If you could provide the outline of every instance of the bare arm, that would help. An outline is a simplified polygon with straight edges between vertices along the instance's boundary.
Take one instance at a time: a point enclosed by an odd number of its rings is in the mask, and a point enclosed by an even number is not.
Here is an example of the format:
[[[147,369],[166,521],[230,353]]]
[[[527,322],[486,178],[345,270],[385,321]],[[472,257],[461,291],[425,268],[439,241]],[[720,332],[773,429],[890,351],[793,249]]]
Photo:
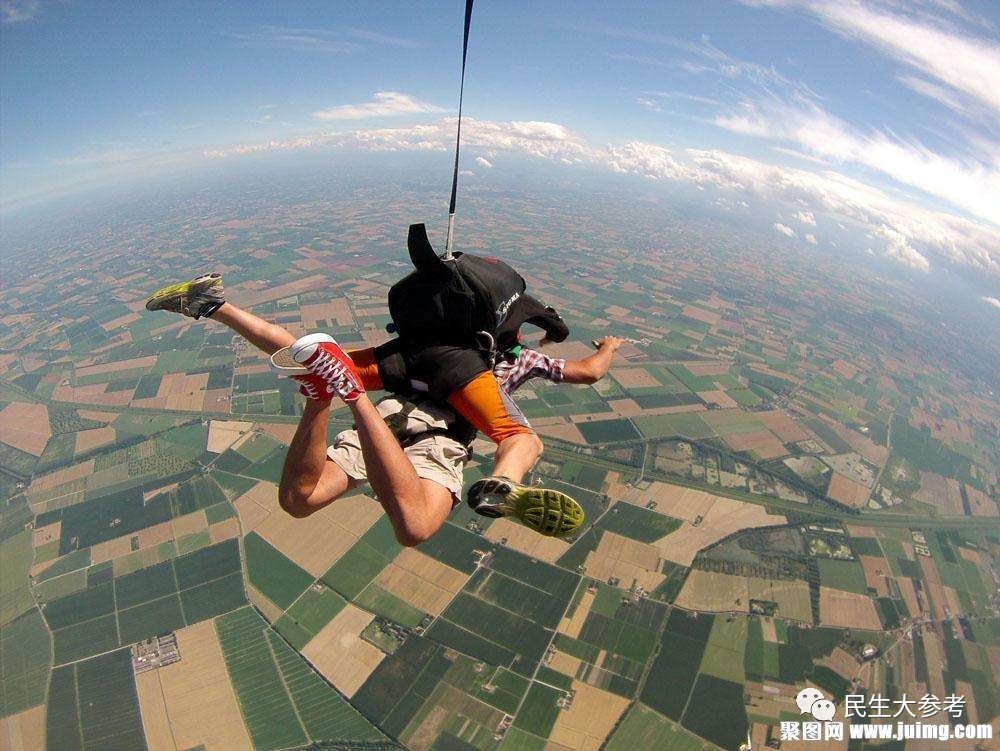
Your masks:
[[[566,361],[563,370],[563,382],[573,384],[592,384],[604,377],[609,369],[615,352],[620,346],[622,341],[619,337],[607,336],[600,340],[598,350],[593,354],[583,359]]]

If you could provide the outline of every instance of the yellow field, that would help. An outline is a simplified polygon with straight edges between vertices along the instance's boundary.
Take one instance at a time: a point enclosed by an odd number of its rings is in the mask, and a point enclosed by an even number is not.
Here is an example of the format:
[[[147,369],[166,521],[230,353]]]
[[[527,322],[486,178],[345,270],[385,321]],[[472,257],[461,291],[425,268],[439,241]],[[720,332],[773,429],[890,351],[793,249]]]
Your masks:
[[[325,678],[348,698],[356,692],[386,655],[374,646],[360,639],[360,634],[375,616],[348,603],[305,647],[301,652]]]
[[[82,367],[77,368],[75,373],[78,378],[118,371],[121,372],[133,369],[140,369],[147,370],[151,368],[155,365],[157,359],[156,355],[150,355],[148,356]]]
[[[627,699],[574,680],[570,687],[574,694],[571,706],[567,709],[560,711],[550,735],[550,741],[564,747],[578,751],[597,751],[630,703]]]
[[[853,508],[861,508],[867,503],[870,492],[869,488],[864,485],[842,475],[834,472],[827,493],[828,497]]]
[[[147,528],[138,532],[140,548],[153,547],[169,540],[173,539],[171,522],[167,521]]]
[[[40,705],[0,719],[0,749],[7,751],[38,751],[45,748],[45,705]]]
[[[494,521],[482,536],[496,543],[506,537],[506,545],[533,558],[552,563],[568,549],[569,543],[558,538],[542,536],[522,525],[505,518],[499,518]]]
[[[176,749],[170,727],[170,720],[167,711],[165,698],[162,690],[158,671],[154,670],[136,674],[136,686],[140,704],[140,709],[145,734],[150,751],[156,751],[160,749],[173,751]]]
[[[655,589],[666,578],[659,572],[660,564],[660,552],[657,547],[643,543],[605,531],[596,550],[588,553],[585,564],[587,575],[601,581],[606,581],[611,577],[619,578],[622,588],[628,588],[634,583],[638,583],[648,591]]]
[[[379,504],[366,496],[358,495],[340,499],[306,518],[294,518],[279,507],[277,495],[277,487],[271,483],[261,482],[234,502],[245,532],[255,531],[292,561],[314,576],[320,576],[360,538],[384,512]]]
[[[660,482],[653,482],[645,489],[615,484],[607,491],[619,500],[645,507],[651,500],[656,503],[656,511],[684,521],[681,527],[654,543],[662,558],[688,567],[700,550],[735,532],[748,528],[783,524],[786,520],[784,516],[768,514],[763,506],[722,497],[703,491]],[[698,527],[692,523],[700,516]]]
[[[61,532],[61,520],[57,520],[51,524],[33,530],[32,535],[32,546],[37,547],[59,539]]]
[[[171,522],[173,530],[174,539],[178,539],[183,536],[204,530],[208,528],[208,521],[204,510],[199,510],[173,519]]]
[[[36,497],[40,497],[44,492],[78,479],[86,478],[94,473],[95,460],[91,459],[38,477],[33,480],[28,491],[29,501],[34,502]]]
[[[755,599],[777,602],[778,616],[811,623],[808,585],[803,581],[782,581],[751,578],[694,569],[690,573],[676,601],[677,605],[686,609],[714,612],[749,612],[749,600]]]
[[[826,587],[820,587],[820,623],[825,626],[881,630],[881,624],[874,603],[870,597],[855,593],[837,590]]]
[[[376,584],[422,611],[437,616],[444,610],[468,579],[467,575],[412,548],[403,548],[393,561],[375,579]]]
[[[559,626],[558,630],[566,635],[574,638],[578,637],[586,620],[596,596],[595,592],[586,589],[570,618],[563,618]]]
[[[732,611],[747,612],[749,606],[747,598],[748,587],[747,580],[743,577],[694,569],[690,571],[683,587],[677,598],[676,603],[680,607],[691,610],[702,610],[712,612],[727,612]]]
[[[90,450],[114,443],[117,439],[117,435],[115,430],[109,426],[81,431],[76,434],[74,451],[77,455]]]
[[[556,650],[546,666],[558,672],[571,677],[575,676],[582,663],[581,659]]]
[[[239,536],[240,531],[238,518],[230,518],[210,525],[209,530],[212,544]]]
[[[221,453],[228,449],[240,436],[250,431],[253,425],[249,422],[212,420],[209,424],[209,430],[207,442],[207,451],[215,453]]]
[[[176,631],[181,661],[137,675],[137,685],[142,715],[151,751],[178,751],[203,744],[208,749],[248,749],[252,747],[229,677],[213,620],[205,621]]]
[[[585,439],[577,426],[567,418],[559,417],[545,418],[538,420],[532,420],[532,425],[541,436],[547,436],[582,444],[586,443]]]
[[[110,560],[123,556],[131,552],[131,535],[126,535],[94,545],[91,549],[91,562],[94,564]]]

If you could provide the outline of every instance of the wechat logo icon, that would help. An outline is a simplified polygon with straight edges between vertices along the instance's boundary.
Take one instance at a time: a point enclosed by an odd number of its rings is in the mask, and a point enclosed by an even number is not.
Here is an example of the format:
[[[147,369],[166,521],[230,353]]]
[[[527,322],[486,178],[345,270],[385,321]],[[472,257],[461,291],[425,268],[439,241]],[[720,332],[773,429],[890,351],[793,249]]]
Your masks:
[[[828,721],[833,718],[836,710],[835,704],[831,701],[825,698],[821,691],[812,687],[807,687],[799,692],[796,697],[796,702],[801,714],[810,713],[816,720],[823,721]]]

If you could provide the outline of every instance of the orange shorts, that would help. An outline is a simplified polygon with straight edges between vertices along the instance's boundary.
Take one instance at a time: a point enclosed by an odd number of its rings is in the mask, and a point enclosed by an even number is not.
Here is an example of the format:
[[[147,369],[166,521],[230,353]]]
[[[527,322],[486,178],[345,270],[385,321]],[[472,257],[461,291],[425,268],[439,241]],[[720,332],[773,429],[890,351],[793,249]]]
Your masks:
[[[483,372],[450,395],[447,400],[450,406],[478,430],[494,442],[498,444],[505,439],[518,434],[535,434],[521,411],[510,396],[501,390],[492,372]],[[383,389],[373,348],[348,352],[365,389],[374,391]]]

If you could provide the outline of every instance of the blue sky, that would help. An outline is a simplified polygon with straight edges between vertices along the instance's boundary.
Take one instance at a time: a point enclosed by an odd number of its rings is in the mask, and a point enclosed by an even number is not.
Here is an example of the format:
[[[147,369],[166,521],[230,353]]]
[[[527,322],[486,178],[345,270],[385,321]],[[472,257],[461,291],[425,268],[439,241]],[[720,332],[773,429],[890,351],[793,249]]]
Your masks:
[[[568,171],[579,165],[710,190],[721,206],[772,205],[775,232],[807,247],[825,243],[824,226],[851,224],[870,240],[871,250],[922,272],[953,263],[1000,277],[1000,6],[993,2],[772,0],[688,3],[522,2],[479,0],[474,17],[466,95],[467,133],[463,167],[482,175],[510,156],[545,161]],[[97,185],[113,185],[152,174],[276,152],[321,150],[417,152],[448,149],[456,100],[463,2],[171,2],[167,3],[4,0],[0,4],[1,189],[6,210]]]

